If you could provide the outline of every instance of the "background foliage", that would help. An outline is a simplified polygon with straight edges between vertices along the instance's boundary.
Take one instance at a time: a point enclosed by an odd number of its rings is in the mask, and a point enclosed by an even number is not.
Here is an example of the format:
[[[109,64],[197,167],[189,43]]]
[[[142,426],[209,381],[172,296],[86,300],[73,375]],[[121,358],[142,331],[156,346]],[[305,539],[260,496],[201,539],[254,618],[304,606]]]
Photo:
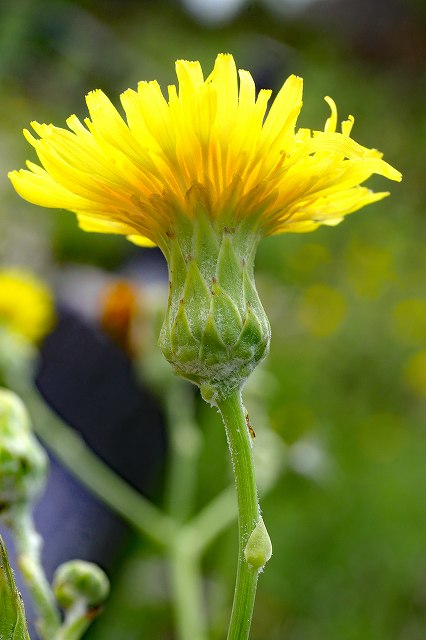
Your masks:
[[[0,6],[0,164],[0,257],[3,264],[25,266],[53,284],[58,300],[70,294],[65,276],[73,266],[95,267],[113,275],[126,265],[142,262],[141,283],[148,283],[161,272],[161,262],[121,238],[80,233],[71,214],[38,209],[16,197],[5,176],[7,170],[21,167],[26,158],[35,159],[19,132],[32,120],[61,124],[71,112],[85,117],[84,93],[100,87],[117,103],[119,93],[142,79],[158,79],[163,86],[174,81],[173,61],[178,58],[199,59],[207,70],[220,50],[233,53],[239,67],[251,69],[258,87],[277,89],[290,72],[305,78],[305,102],[300,125],[321,129],[329,111],[322,98],[330,94],[337,102],[340,118],[355,114],[354,137],[367,146],[377,146],[404,175],[402,185],[391,185],[392,197],[350,217],[336,229],[323,228],[311,235],[287,235],[263,241],[257,258],[258,289],[273,326],[272,351],[247,400],[261,447],[264,424],[281,440],[262,443],[286,463],[272,491],[263,499],[263,511],[274,546],[274,556],[261,579],[252,640],[421,640],[426,634],[426,446],[425,415],[426,379],[426,309],[424,256],[425,204],[424,155],[426,128],[425,5],[419,0],[334,0],[318,2],[281,0],[211,2],[80,0],[16,0]],[[105,612],[87,636],[92,640],[172,638],[165,568],[155,549],[130,537],[116,564],[113,593]],[[198,408],[203,439],[197,500],[200,505],[229,482],[224,436],[216,414],[200,404]],[[236,537],[231,529],[211,549],[205,563],[207,595],[216,615],[214,637],[222,637],[232,590]],[[79,280],[73,287],[82,313],[88,309],[87,291]],[[377,179],[370,186],[382,189],[384,183]]]

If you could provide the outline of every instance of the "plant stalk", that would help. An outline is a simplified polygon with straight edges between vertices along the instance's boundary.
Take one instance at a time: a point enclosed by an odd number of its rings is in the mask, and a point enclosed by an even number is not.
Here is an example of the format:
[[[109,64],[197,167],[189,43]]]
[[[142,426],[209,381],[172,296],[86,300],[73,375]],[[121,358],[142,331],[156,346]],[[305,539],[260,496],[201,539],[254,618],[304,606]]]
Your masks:
[[[26,389],[21,395],[34,419],[34,430],[44,443],[75,476],[110,508],[118,514],[141,534],[146,535],[161,546],[167,546],[175,535],[176,525],[173,519],[159,509],[112,470],[94,453],[88,447],[81,436],[69,427],[46,406],[35,392]]]
[[[242,402],[240,389],[234,391],[224,400],[218,402],[218,408],[221,414],[225,427],[232,463],[237,494],[239,543],[238,563],[233,605],[228,633],[227,640],[246,640],[249,636],[254,606],[259,569],[254,567],[247,562],[244,553],[248,540],[260,519],[260,513],[253,461],[251,436],[246,423],[246,416]]]
[[[14,537],[18,565],[31,594],[37,614],[37,626],[40,636],[44,640],[51,640],[55,638],[60,626],[60,619],[55,599],[41,564],[40,555],[42,543],[41,538],[35,529],[31,513],[24,507],[16,507],[10,515],[10,525]]]
[[[206,619],[206,608],[202,590],[203,582],[201,576],[200,557],[192,552],[192,548],[187,543],[183,530],[182,535],[178,536],[174,544],[168,550],[170,566],[172,587],[175,601],[174,608],[177,636],[181,640],[207,640]]]

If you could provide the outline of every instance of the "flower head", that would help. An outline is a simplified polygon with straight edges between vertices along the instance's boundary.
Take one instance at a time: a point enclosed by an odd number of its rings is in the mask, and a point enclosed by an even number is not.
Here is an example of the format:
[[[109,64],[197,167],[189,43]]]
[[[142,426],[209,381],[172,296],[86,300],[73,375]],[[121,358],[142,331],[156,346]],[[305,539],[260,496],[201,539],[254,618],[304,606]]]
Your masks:
[[[29,161],[27,170],[10,172],[10,177],[17,192],[29,201],[42,206],[65,208],[75,212],[83,230],[124,234],[140,245],[158,244],[166,253],[169,238],[203,209],[215,225],[234,227],[247,220],[264,236],[289,231],[300,232],[313,230],[321,224],[335,225],[347,214],[386,196],[386,192],[374,193],[360,185],[374,173],[399,181],[401,174],[384,161],[379,151],[363,147],[350,137],[354,119],[350,115],[337,133],[337,110],[332,98],[325,98],[331,110],[323,131],[295,128],[302,105],[302,79],[293,75],[288,78],[267,112],[271,91],[262,89],[257,96],[253,78],[247,70],[237,70],[232,55],[219,54],[212,73],[205,79],[199,62],[176,61],[178,87],[170,85],[167,100],[156,81],[139,83],[137,91],[127,90],[120,97],[126,116],[126,122],[101,90],[93,91],[86,98],[90,116],[83,125],[74,114],[67,121],[68,129],[32,122],[37,139],[27,130],[24,135],[35,148],[43,168]]]
[[[22,269],[10,268],[0,269],[0,327],[23,337],[30,342],[37,342],[46,334],[53,324],[54,316],[53,298],[47,286],[30,273]]]
[[[73,115],[66,121],[70,130],[32,123],[37,139],[26,130],[25,135],[35,149],[44,168],[28,162],[28,169],[9,174],[14,186],[23,197],[37,204],[73,210],[84,230],[124,234],[137,244],[158,244],[168,260],[170,285],[168,307],[158,343],[176,372],[198,385],[204,398],[214,404],[240,386],[269,350],[270,326],[255,287],[253,269],[255,251],[260,237],[288,231],[310,231],[322,224],[335,225],[348,213],[386,196],[386,192],[374,193],[360,185],[375,172],[393,180],[401,180],[401,174],[384,161],[378,151],[363,147],[350,138],[353,117],[343,122],[338,133],[335,102],[326,97],[332,113],[321,132],[295,128],[302,103],[302,79],[290,75],[267,112],[271,91],[256,91],[253,79],[247,71],[237,71],[232,55],[218,55],[212,72],[205,80],[199,62],[177,61],[176,66],[179,87],[169,85],[167,101],[156,82],[140,82],[137,91],[127,90],[121,96],[126,122],[101,90],[87,94],[90,117],[83,124]]]

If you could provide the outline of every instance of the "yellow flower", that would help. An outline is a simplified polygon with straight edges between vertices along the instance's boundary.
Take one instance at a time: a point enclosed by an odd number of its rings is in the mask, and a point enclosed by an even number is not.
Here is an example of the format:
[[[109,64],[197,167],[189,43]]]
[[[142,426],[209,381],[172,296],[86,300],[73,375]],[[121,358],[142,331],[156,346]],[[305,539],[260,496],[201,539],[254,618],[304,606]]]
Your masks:
[[[24,337],[31,342],[36,342],[44,336],[52,326],[54,319],[54,308],[52,296],[48,288],[40,281],[31,274],[22,269],[0,269],[0,327]]]
[[[300,232],[315,230],[320,224],[335,225],[347,214],[386,196],[387,192],[374,193],[360,185],[374,173],[399,182],[402,175],[383,160],[381,152],[363,147],[349,136],[354,120],[350,115],[337,133],[337,113],[334,101],[326,97],[331,113],[322,132],[295,127],[302,104],[302,79],[293,75],[288,78],[267,112],[271,91],[262,89],[257,96],[253,79],[247,70],[237,71],[232,54],[219,54],[212,73],[205,79],[199,62],[176,61],[179,88],[169,85],[167,101],[156,81],[139,83],[137,91],[127,90],[120,97],[126,116],[126,122],[101,90],[93,91],[86,98],[90,116],[83,125],[74,114],[67,121],[68,129],[32,122],[37,138],[25,130],[26,139],[33,145],[44,168],[28,161],[28,170],[12,171],[10,177],[17,192],[24,198],[38,205],[69,209],[76,213],[81,227],[88,231],[125,234],[134,242],[144,245],[157,244],[167,253],[168,239],[179,232],[179,226],[196,217],[201,208],[218,228],[238,226],[241,221],[246,221],[263,236],[289,231]]]

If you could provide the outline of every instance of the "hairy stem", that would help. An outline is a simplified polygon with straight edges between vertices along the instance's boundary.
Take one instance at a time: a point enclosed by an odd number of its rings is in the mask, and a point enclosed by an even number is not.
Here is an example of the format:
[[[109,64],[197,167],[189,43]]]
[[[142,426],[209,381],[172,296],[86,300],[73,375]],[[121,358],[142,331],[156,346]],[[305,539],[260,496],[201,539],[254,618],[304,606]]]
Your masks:
[[[228,633],[228,640],[246,640],[249,636],[254,606],[259,569],[247,562],[244,552],[248,541],[260,519],[260,514],[254,468],[251,437],[246,422],[246,417],[241,397],[240,389],[234,391],[224,400],[217,403],[224,423],[231,456],[237,493],[238,512],[239,548],[237,573],[233,605]]]

